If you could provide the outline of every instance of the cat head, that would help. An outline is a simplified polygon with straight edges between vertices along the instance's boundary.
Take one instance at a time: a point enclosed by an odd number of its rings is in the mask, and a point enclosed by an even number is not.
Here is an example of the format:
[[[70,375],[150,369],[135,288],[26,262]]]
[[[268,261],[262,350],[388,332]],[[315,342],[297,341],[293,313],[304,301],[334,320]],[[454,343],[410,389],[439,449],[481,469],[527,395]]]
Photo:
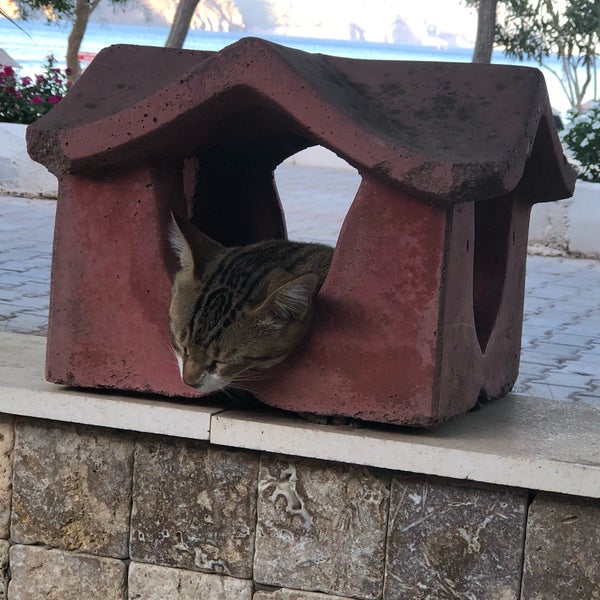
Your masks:
[[[174,278],[169,313],[169,328],[182,379],[187,384],[205,393],[214,392],[233,384],[244,388],[243,379],[248,376],[250,371],[267,369],[285,359],[302,338],[309,326],[313,311],[313,302],[321,282],[319,276],[313,272],[292,275],[283,268],[280,260],[273,261],[272,250],[279,242],[266,242],[244,247],[228,248],[211,239],[190,223],[174,215],[171,236],[172,245],[178,255],[181,267]],[[280,257],[285,252],[280,241],[276,254]]]

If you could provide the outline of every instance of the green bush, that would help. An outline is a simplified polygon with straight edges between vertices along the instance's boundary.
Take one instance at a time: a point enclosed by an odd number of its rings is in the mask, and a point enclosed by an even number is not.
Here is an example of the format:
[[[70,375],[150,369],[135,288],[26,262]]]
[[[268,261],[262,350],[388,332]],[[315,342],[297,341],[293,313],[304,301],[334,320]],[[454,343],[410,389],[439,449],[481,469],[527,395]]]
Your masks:
[[[567,124],[562,133],[562,138],[577,171],[580,179],[592,182],[600,182],[600,103],[596,102],[584,111],[578,112],[572,109],[567,112]]]
[[[64,97],[70,84],[67,80],[68,70],[64,70],[54,67],[56,61],[52,55],[47,57],[46,63],[43,67],[43,73],[29,77],[19,77],[12,67],[0,65],[0,122],[7,122],[28,124],[33,122],[46,113]]]

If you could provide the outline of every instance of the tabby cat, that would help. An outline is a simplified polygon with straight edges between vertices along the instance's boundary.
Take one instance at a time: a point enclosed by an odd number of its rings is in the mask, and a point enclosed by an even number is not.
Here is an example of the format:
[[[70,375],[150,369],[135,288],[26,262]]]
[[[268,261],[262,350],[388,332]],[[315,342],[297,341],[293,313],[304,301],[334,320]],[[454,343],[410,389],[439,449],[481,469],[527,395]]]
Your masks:
[[[334,249],[325,245],[281,240],[267,241],[239,247],[225,247],[207,236],[189,222],[174,215],[171,242],[179,258],[181,267],[174,278],[169,315],[170,332],[182,379],[187,384],[207,394],[243,382],[249,371],[266,369],[285,359],[299,343],[309,327],[314,310],[314,300],[327,274]]]

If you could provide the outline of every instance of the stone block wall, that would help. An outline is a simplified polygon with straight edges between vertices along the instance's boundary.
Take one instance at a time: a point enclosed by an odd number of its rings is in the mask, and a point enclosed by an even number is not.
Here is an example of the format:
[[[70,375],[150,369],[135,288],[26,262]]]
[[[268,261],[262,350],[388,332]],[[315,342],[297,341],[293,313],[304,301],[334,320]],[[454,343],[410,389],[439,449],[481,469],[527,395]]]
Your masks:
[[[0,417],[0,599],[19,600],[206,600],[316,600],[483,599],[600,599],[600,501],[570,497],[257,452],[242,451],[179,438],[169,438],[6,416]]]

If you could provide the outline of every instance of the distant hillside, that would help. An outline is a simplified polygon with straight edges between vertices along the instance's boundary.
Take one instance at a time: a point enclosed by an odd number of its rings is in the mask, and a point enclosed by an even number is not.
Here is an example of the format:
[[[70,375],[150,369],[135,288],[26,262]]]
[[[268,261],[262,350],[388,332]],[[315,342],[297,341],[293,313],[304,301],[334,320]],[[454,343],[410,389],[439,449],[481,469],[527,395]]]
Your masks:
[[[395,0],[200,0],[191,25],[192,29],[215,31],[243,31],[255,35],[275,33],[299,36],[400,43],[445,46],[473,46],[476,29],[476,14],[473,9],[466,8],[462,0],[421,0],[417,2],[399,2]],[[108,0],[102,0],[90,19],[95,22],[130,24],[150,26],[169,26],[173,20],[178,0],[131,0],[123,7],[116,7]],[[11,0],[0,0],[0,6],[12,14]]]
[[[97,22],[105,22],[125,24],[156,25],[168,26],[172,23],[178,2],[174,0],[131,0],[124,6],[115,7],[107,0],[102,0],[92,15],[91,20]],[[201,0],[195,12],[191,25],[192,29],[215,31],[232,31],[245,29],[243,18],[234,0]]]

